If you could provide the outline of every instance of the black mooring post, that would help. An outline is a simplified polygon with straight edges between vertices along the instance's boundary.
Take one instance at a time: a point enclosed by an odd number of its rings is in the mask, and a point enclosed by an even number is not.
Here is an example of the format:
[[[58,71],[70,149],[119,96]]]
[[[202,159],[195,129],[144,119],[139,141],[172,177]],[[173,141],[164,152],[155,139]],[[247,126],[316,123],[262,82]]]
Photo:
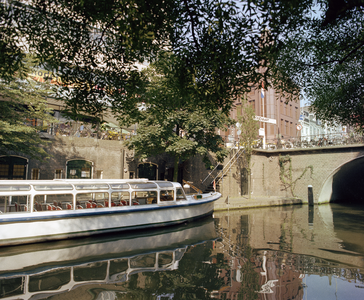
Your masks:
[[[308,204],[310,205],[314,205],[313,192],[313,190],[312,185],[308,185]]]
[[[312,185],[309,185],[308,188],[308,202],[309,206],[308,213],[308,219],[309,227],[311,227],[313,226],[314,212],[314,207],[313,190]]]

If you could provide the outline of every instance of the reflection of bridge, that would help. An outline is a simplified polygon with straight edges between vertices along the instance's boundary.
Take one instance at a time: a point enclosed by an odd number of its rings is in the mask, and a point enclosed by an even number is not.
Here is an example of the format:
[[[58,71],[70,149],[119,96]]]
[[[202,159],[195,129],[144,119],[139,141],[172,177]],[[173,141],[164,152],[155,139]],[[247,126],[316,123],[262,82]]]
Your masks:
[[[252,191],[254,196],[273,196],[292,197],[290,186],[293,185],[294,194],[305,202],[307,201],[308,193],[308,185],[312,185],[314,194],[314,203],[334,202],[338,201],[353,202],[364,200],[364,145],[343,145],[342,146],[300,149],[278,150],[271,151],[258,150],[253,154],[252,161],[252,172],[251,183]],[[280,167],[280,157],[287,156],[286,164]],[[280,176],[281,172],[288,176],[285,183],[282,181]],[[312,165],[313,174],[308,170]],[[306,169],[306,174],[302,175]]]

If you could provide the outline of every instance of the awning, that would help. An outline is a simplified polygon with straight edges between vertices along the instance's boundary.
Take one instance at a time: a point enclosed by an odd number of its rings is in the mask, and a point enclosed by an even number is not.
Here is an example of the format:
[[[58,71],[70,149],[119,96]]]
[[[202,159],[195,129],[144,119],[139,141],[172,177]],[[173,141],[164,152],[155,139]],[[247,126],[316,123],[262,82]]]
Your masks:
[[[113,123],[109,122],[105,124],[107,127],[112,128],[119,128],[119,126]]]

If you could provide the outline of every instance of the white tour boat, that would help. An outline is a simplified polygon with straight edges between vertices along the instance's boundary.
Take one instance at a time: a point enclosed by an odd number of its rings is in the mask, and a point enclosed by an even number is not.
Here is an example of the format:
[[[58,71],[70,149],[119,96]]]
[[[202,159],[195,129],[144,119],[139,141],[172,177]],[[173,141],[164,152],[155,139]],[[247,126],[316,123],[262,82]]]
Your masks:
[[[129,230],[158,227],[182,223],[207,216],[212,214],[215,201],[220,198],[221,194],[217,192],[186,196],[181,184],[175,182],[161,181],[152,181],[145,179],[108,179],[89,180],[73,179],[65,179],[61,180],[44,180],[24,181],[0,180],[0,246],[39,242]]]

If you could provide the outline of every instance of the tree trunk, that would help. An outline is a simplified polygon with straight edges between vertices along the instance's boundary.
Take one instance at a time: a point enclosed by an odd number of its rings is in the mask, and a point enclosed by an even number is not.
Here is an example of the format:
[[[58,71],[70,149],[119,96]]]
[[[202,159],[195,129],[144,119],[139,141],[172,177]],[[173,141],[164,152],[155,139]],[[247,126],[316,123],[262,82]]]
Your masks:
[[[175,156],[174,167],[173,181],[176,182],[177,182],[178,178],[178,174],[179,160],[179,156]]]
[[[251,199],[251,152],[249,151],[250,153],[247,154],[247,163],[248,169],[247,167],[248,173],[248,199]],[[251,149],[251,145],[249,145],[250,148],[248,149]]]

